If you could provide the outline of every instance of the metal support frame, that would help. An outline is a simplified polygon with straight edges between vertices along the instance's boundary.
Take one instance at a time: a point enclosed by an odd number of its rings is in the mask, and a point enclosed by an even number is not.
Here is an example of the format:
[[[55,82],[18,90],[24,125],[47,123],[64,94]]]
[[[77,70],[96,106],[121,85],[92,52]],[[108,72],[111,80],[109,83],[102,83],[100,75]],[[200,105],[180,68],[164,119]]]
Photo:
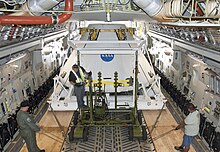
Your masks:
[[[139,40],[113,41],[98,41],[100,40],[94,41],[79,41],[69,40],[68,43],[71,46],[75,48],[76,55],[75,58],[77,58],[77,62],[81,61],[81,60],[84,56],[85,55],[94,55],[105,54],[126,55],[132,55],[134,60],[132,63],[133,63],[132,67],[135,67],[135,54],[137,51],[137,59],[141,52],[141,48],[146,49],[147,48],[143,46],[146,42],[146,40]],[[149,98],[142,98],[142,95],[140,98],[139,97],[137,102],[141,101],[139,105],[138,103],[138,108],[144,107],[147,109],[154,108],[154,109],[159,107],[159,110],[162,106],[163,105],[158,104],[159,106],[150,105],[145,105],[144,101],[151,101],[151,99]],[[72,109],[77,108],[76,103],[77,102],[71,102],[72,100],[66,98],[60,102],[63,109],[67,110],[69,107],[73,107]],[[135,103],[135,98],[129,97],[129,104],[126,105],[127,101],[125,102],[124,106],[130,105],[133,107]],[[110,85],[111,81],[107,82],[102,81],[102,85]],[[57,102],[59,105],[59,100],[55,102],[55,108],[60,109],[62,108],[57,106]],[[117,105],[118,103],[123,104],[121,98],[118,97]],[[68,108],[67,108],[63,106],[63,102],[69,103],[68,104]],[[115,107],[114,103],[112,102],[108,105],[112,108]],[[149,63],[151,68],[149,70],[153,71],[152,64],[153,63]],[[142,68],[139,66],[141,65],[138,60],[137,63],[138,68]],[[93,44],[98,47],[94,47],[92,48],[88,46],[93,45]],[[136,87],[134,85],[133,86],[129,86],[128,85],[129,89]],[[135,78],[135,72],[133,72],[132,77]],[[141,70],[146,72],[147,69],[143,69]],[[144,96],[149,96],[146,92]],[[142,84],[144,83],[145,85],[145,80],[143,80]],[[148,77],[143,78],[148,80]],[[117,81],[121,84],[120,80]],[[62,93],[65,93],[64,89]],[[75,99],[73,96],[73,100],[75,101]],[[110,44],[111,48],[108,47]],[[79,65],[83,63],[78,63]],[[92,84],[93,86],[94,82],[94,80]],[[137,87],[138,87],[139,90],[139,84]],[[144,91],[147,92],[147,89]],[[113,99],[110,96],[111,100]],[[153,87],[157,87],[159,86],[155,86]],[[144,105],[142,106],[140,107],[140,105]],[[147,82],[150,83],[151,85],[151,82]],[[159,100],[159,97],[158,99],[155,100]],[[123,47],[118,47],[121,46]],[[144,57],[143,60],[145,59]],[[160,100],[159,103],[161,102]]]
[[[186,50],[190,52],[198,54],[204,57],[214,61],[218,63],[219,63],[220,52],[216,50],[211,49],[194,44],[193,43],[178,39],[167,35],[163,34],[150,30],[149,35],[153,37],[157,38],[163,41],[171,44],[173,41],[174,46],[178,49],[183,52],[186,52]]]
[[[154,81],[151,85],[147,90],[146,93],[147,93],[152,89],[154,85],[160,86],[160,77],[157,75],[153,77],[156,79]]]
[[[89,120],[92,124],[93,122],[93,98],[92,93],[89,93],[90,101],[90,118]],[[92,89],[92,77],[90,76],[88,77],[89,81],[89,92],[93,92]]]
[[[38,38],[37,37],[32,39],[20,42],[19,43],[4,47],[0,48],[0,58],[6,57],[7,56],[24,50],[41,44],[42,42],[42,38],[44,42],[52,41],[53,40],[60,37],[65,36],[69,33],[65,30],[61,30],[63,31],[56,32],[42,36]]]
[[[116,81],[114,81],[115,95],[115,109],[117,109],[117,95],[118,81],[118,74],[116,71],[114,74],[114,80]]]
[[[67,90],[62,83],[62,81],[61,83],[58,76],[56,76],[52,79],[54,79],[54,86],[53,91],[54,89],[53,99],[54,97],[57,102],[59,100],[61,96],[60,96],[62,91],[64,90],[67,94],[68,95],[64,98],[70,98],[73,87],[72,85],[68,90]],[[58,91],[58,95],[55,93],[57,89],[56,85],[57,86],[60,86],[61,87],[59,93]]]
[[[134,79],[135,77],[134,90],[134,114],[136,117],[137,113],[137,105],[138,95],[137,94],[139,85],[138,80],[138,71],[139,73],[138,68],[138,51],[136,51],[135,56],[136,56],[135,59],[135,74]]]
[[[54,82],[54,86],[58,86],[56,85],[58,84],[63,88],[66,93],[69,93],[63,85],[59,80],[59,78],[60,77],[56,76],[52,79],[56,80]],[[55,91],[55,90],[54,89],[54,91]]]
[[[90,102],[88,101],[86,102],[90,104],[88,108],[81,108],[80,111],[80,115],[76,117],[74,122],[76,123],[74,127],[74,132],[69,136],[73,136],[73,138],[85,138],[85,127],[99,126],[103,127],[103,126],[107,127],[118,126],[125,126],[130,125],[132,130],[132,140],[134,138],[133,137],[138,138],[142,138],[142,129],[140,120],[138,120],[138,116],[137,103],[138,95],[137,95],[139,83],[138,82],[138,51],[136,51],[135,70],[135,83],[133,84],[134,88],[133,94],[134,96],[134,108],[124,109],[122,109],[118,108],[117,99],[117,88],[122,85],[118,82],[118,74],[116,71],[114,74],[114,82],[113,84],[115,88],[115,108],[113,109],[106,109],[105,106],[103,102],[107,102],[105,101],[101,101],[101,107],[97,106],[96,103],[97,102],[99,97],[102,97],[104,92],[102,90],[102,85],[101,72],[98,73],[98,82],[94,86],[98,87],[98,92],[92,90],[92,80],[90,75],[89,77],[89,90]],[[93,95],[95,92],[95,101],[93,101]],[[87,96],[87,100],[89,99]]]

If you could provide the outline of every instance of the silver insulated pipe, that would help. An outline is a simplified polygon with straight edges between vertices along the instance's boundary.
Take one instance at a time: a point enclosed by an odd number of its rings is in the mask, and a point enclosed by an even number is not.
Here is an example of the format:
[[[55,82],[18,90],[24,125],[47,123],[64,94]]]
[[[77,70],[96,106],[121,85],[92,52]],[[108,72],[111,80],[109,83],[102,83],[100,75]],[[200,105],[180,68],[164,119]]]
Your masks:
[[[163,3],[162,0],[133,0],[134,3],[138,6],[151,17],[158,21],[163,22],[172,21],[176,21],[181,18],[189,19],[190,20],[194,18],[195,21],[202,21],[197,19],[200,18],[201,20],[203,16],[204,19],[216,19],[220,17],[219,8],[220,10],[219,0],[202,1],[202,3],[197,4],[197,1],[193,1],[192,4],[188,3],[192,1],[190,1],[186,3],[184,0],[170,0]],[[198,14],[200,15],[195,15]]]
[[[163,12],[164,12],[164,8],[162,3],[161,0],[133,0],[133,2],[149,15],[151,17],[159,21],[171,21],[171,19],[169,19],[165,16]]]
[[[152,17],[156,15],[161,11],[162,7],[161,1],[159,0],[133,0],[133,2],[145,11],[148,15]]]
[[[63,0],[29,0],[28,3],[28,7],[30,11],[33,15],[40,15],[44,12],[52,8],[62,1]]]

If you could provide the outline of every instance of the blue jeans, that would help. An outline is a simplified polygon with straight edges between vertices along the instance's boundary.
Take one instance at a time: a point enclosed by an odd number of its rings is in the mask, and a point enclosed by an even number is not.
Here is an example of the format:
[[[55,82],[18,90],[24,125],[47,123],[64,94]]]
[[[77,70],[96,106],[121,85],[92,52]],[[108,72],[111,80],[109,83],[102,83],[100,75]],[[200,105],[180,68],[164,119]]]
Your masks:
[[[82,108],[84,105],[84,100],[83,99],[85,95],[85,85],[81,85],[83,86],[74,86],[74,92],[76,96],[77,100],[78,108]]]
[[[190,147],[191,142],[192,144],[193,136],[189,136],[185,134],[184,133],[182,145],[184,147]]]

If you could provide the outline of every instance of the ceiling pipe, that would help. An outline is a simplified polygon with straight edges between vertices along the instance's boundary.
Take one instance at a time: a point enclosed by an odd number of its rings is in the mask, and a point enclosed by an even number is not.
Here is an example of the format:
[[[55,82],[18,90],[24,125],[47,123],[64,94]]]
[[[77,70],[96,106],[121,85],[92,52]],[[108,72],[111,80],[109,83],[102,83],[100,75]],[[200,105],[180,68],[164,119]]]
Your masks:
[[[29,0],[23,5],[22,5],[19,12],[14,12],[16,13],[9,14],[9,16],[39,16],[41,15],[46,11],[52,8],[58,4],[62,1],[64,0]]]
[[[199,21],[206,19],[215,19],[212,21],[216,20],[216,24],[217,23],[220,16],[220,6],[218,1],[212,1],[204,2],[200,4],[196,1],[190,2],[192,1],[188,1],[186,5],[184,0],[172,0],[165,2],[165,3],[160,0],[133,0],[134,3],[138,6],[146,13],[151,17],[160,22],[171,22],[178,21],[180,18],[185,19]],[[205,10],[203,13],[202,8],[203,6]],[[193,8],[193,12],[191,11]],[[193,13],[195,12],[196,14]]]
[[[58,4],[62,1],[64,0],[29,0],[27,3],[27,5],[30,11],[30,13],[36,16],[42,15],[44,11],[46,11],[52,8]]]
[[[175,19],[171,18],[173,19],[170,18],[167,18],[164,14],[164,8],[162,2],[161,4],[161,0],[133,0],[134,3],[138,6],[146,13],[151,17],[157,20],[158,21],[162,22],[163,21],[171,21]]]
[[[0,24],[27,24],[31,25],[42,24],[53,24],[62,23],[69,19],[72,15],[73,7],[73,0],[65,0],[65,10],[63,11],[67,11],[58,16],[57,15],[49,16],[0,16]]]

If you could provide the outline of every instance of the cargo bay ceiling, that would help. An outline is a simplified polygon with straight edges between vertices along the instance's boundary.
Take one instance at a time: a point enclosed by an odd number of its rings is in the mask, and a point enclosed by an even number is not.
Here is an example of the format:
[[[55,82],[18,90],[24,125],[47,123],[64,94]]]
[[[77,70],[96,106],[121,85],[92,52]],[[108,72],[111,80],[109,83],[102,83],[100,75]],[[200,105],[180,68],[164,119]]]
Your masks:
[[[72,20],[89,20],[108,21],[112,21],[143,20],[149,22],[155,21],[164,22],[174,25],[186,24],[193,23],[201,23],[205,26],[213,24],[218,24],[220,15],[219,9],[220,7],[218,0],[208,0],[210,1],[202,0],[163,0],[165,1],[157,0],[74,0],[76,1],[70,0],[0,0],[0,10],[1,14],[0,19],[0,24],[55,24],[64,22],[67,20],[71,21]]]

